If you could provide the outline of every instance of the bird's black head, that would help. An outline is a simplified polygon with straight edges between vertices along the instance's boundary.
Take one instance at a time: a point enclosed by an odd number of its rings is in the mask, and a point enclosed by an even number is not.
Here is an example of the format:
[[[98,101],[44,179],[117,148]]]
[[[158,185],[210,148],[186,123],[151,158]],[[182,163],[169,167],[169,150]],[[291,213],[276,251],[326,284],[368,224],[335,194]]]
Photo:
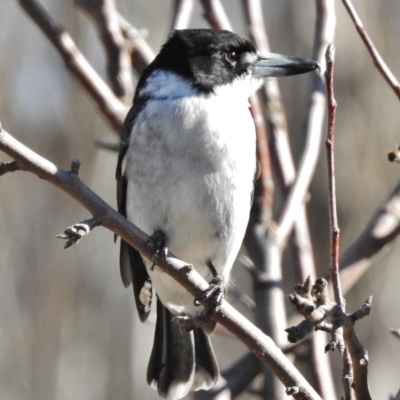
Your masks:
[[[206,29],[175,30],[163,46],[160,52],[144,73],[143,80],[156,70],[164,70],[173,72],[189,80],[195,88],[205,93],[212,93],[216,87],[230,83],[243,76],[258,78],[270,76],[279,76],[297,74],[310,71],[319,67],[316,62],[300,58],[283,56],[276,54],[262,55],[256,51],[254,44],[249,40],[229,31]]]
[[[173,31],[169,39],[164,45],[159,53],[151,65],[151,70],[160,69],[167,70],[178,74],[186,78],[198,89],[205,92],[211,92],[216,86],[226,84],[231,82],[239,76],[247,71],[249,64],[245,57],[250,54],[256,59],[256,51],[252,42],[238,35],[228,31],[205,29],[190,29],[188,30],[179,30]]]

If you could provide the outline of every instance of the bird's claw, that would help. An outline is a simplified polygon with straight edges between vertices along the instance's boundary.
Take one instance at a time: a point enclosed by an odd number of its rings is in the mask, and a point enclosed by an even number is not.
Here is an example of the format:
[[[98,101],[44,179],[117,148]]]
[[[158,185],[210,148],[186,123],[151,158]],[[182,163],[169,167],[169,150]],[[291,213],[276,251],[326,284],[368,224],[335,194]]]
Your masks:
[[[202,302],[210,299],[210,302],[204,309],[201,313],[194,317],[184,316],[179,316],[173,318],[174,322],[178,324],[180,329],[181,333],[186,333],[200,327],[208,321],[211,316],[218,312],[221,306],[224,295],[224,289],[222,280],[217,274],[212,280],[209,287],[203,294],[199,296],[194,299],[194,304],[197,306],[201,305]]]
[[[200,306],[202,302],[212,297],[212,302],[211,306],[215,307],[216,305],[220,306],[224,295],[223,284],[222,280],[219,275],[215,275],[212,279],[208,288],[199,296],[194,299],[195,306]]]
[[[151,268],[152,272],[153,271],[157,262],[157,261],[160,254],[161,252],[165,260],[166,259],[168,251],[167,247],[165,246],[166,242],[166,235],[161,230],[157,230],[159,231],[156,231],[150,236],[146,246],[148,250],[151,250],[153,254],[152,258],[153,262]]]

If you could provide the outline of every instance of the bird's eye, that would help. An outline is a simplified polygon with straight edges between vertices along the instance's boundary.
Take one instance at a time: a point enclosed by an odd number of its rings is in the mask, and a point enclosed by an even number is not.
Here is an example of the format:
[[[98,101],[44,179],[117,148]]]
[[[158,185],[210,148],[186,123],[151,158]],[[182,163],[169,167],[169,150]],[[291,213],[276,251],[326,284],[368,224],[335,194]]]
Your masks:
[[[238,58],[237,53],[234,51],[228,51],[226,54],[226,59],[232,64],[236,62]]]

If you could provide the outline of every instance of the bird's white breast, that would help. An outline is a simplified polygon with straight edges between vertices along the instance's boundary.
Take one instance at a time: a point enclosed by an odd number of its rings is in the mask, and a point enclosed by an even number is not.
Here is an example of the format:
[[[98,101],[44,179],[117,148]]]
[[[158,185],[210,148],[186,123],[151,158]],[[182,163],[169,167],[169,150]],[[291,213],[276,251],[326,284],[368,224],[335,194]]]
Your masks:
[[[192,88],[186,80],[169,72],[159,72],[150,77],[140,95],[152,95],[137,117],[131,134],[126,166],[128,180],[127,209],[128,218],[150,235],[157,230],[161,230],[167,235],[167,247],[179,257],[192,264],[206,279],[211,278],[206,263],[210,259],[226,282],[232,265],[240,247],[248,221],[255,168],[255,127],[248,108],[248,97],[252,90],[252,82],[244,80],[217,89],[215,94],[205,95]],[[176,290],[174,280],[156,269],[149,272],[158,295],[173,313],[195,313],[193,300],[183,288]]]

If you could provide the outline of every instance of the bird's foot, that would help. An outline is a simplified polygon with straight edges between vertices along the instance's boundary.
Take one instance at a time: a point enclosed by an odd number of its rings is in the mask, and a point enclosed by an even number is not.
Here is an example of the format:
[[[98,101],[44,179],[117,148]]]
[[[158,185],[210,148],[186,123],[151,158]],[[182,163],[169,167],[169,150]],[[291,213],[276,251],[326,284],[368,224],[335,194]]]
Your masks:
[[[194,317],[184,316],[179,316],[173,318],[174,322],[178,324],[180,329],[181,333],[186,333],[200,327],[209,321],[210,317],[219,311],[222,301],[224,297],[224,289],[223,282],[220,276],[216,273],[210,283],[210,287],[199,296],[194,299],[194,303],[196,306],[200,306],[202,302],[208,300],[208,304],[201,313]]]
[[[163,231],[159,230],[153,233],[149,238],[148,242],[147,243],[147,249],[151,251],[152,251],[153,255],[152,259],[153,263],[150,270],[154,270],[154,268],[158,259],[159,255],[162,254],[165,260],[167,258],[168,250],[166,246],[166,236]]]
[[[207,300],[211,298],[211,302],[210,306],[207,306],[204,311],[210,309],[209,313],[210,315],[214,314],[218,311],[223,299],[224,295],[224,289],[223,282],[220,276],[218,274],[212,278],[208,288],[199,296],[194,299],[195,306],[200,306],[202,302]]]

